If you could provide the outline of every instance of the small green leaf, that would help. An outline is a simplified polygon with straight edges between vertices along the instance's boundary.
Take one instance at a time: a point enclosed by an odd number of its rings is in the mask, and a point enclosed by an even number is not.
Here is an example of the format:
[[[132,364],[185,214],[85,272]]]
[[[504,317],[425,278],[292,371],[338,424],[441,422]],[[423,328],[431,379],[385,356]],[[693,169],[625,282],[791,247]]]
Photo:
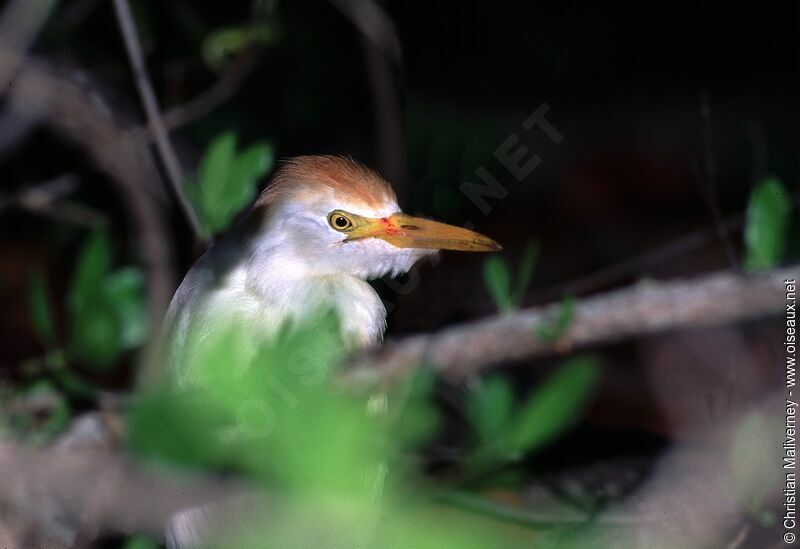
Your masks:
[[[213,140],[205,154],[199,170],[199,179],[201,195],[201,208],[206,215],[217,211],[221,202],[225,201],[228,178],[233,168],[237,138],[233,132],[226,132]]]
[[[129,538],[126,541],[123,547],[125,549],[158,549],[159,545],[154,541],[148,537],[141,535],[136,535]]]
[[[534,270],[539,252],[539,245],[535,242],[529,242],[525,249],[523,256],[522,262],[516,282],[513,294],[513,300],[516,307],[519,307],[522,303],[526,292],[533,276]]]
[[[32,325],[37,335],[44,345],[48,346],[52,346],[55,340],[55,336],[51,312],[44,275],[41,271],[37,271],[32,276],[29,285],[28,302],[29,300],[29,309]]]
[[[467,409],[467,413],[470,423],[475,430],[482,444],[489,444],[497,437],[506,425],[511,414],[514,399],[511,387],[507,380],[499,376],[494,376],[484,381],[470,396]]]
[[[558,370],[523,406],[511,421],[511,425],[506,435],[505,447],[515,452],[527,452],[546,443],[577,420],[599,377],[600,370],[596,360],[589,358],[577,358],[569,361]]]
[[[206,231],[210,234],[217,234],[227,227],[239,211],[251,203],[255,195],[258,180],[269,171],[274,161],[273,149],[265,143],[257,143],[238,154],[236,150],[237,135],[227,131],[214,139],[208,148],[200,167],[198,181],[186,185],[187,195],[196,208]]]
[[[539,326],[537,331],[537,335],[543,342],[552,344],[558,341],[566,332],[569,328],[573,320],[575,311],[576,301],[573,296],[568,296],[560,304],[556,319],[552,323]]]
[[[133,267],[128,267],[108,275],[103,282],[102,292],[113,310],[118,321],[119,331],[118,337],[120,347],[125,350],[134,348],[143,343],[147,334],[147,318],[144,300],[144,275],[140,269]]]
[[[748,204],[745,234],[746,253],[745,268],[751,271],[769,268],[777,264],[782,259],[789,222],[791,208],[788,193],[778,178],[768,178],[756,186],[752,193]]]
[[[122,352],[119,342],[119,326],[117,317],[109,305],[98,301],[93,305],[80,309],[79,313],[73,316],[69,350],[70,354],[89,366],[100,369],[110,367]]]
[[[484,263],[484,278],[487,288],[499,311],[505,314],[512,311],[514,307],[511,295],[510,278],[508,267],[504,260],[495,256],[491,256],[486,259]]]
[[[779,448],[776,444],[780,437],[779,426],[776,422],[760,413],[752,412],[744,417],[735,428],[729,461],[730,466],[732,494],[744,509],[755,516],[759,515],[765,499],[772,492],[771,477],[766,473],[770,470],[771,464],[779,462],[780,458],[777,451],[765,451],[765,449]]]
[[[212,33],[202,42],[202,56],[206,64],[215,71],[221,69],[228,58],[249,46],[255,44],[266,45],[276,42],[280,35],[278,26],[273,22],[265,22],[256,26],[244,26],[223,28]]]

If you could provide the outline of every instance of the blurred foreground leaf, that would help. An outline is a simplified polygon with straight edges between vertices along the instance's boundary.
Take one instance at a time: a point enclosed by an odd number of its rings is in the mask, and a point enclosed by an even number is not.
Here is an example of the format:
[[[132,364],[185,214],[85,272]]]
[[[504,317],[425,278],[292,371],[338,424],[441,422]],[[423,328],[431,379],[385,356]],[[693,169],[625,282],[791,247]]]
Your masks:
[[[485,530],[474,525],[474,516],[433,505],[431,495],[409,466],[408,445],[422,440],[435,416],[429,402],[434,379],[428,371],[389,391],[386,406],[379,405],[384,395],[380,389],[346,391],[337,380],[337,365],[344,351],[337,318],[326,314],[301,326],[289,326],[276,338],[259,341],[258,332],[248,332],[249,326],[226,320],[197,337],[201,352],[189,355],[192,384],[188,386],[167,384],[161,389],[138,395],[128,420],[131,446],[141,455],[190,467],[226,471],[248,480],[253,490],[264,489],[269,493],[269,509],[241,515],[242,525],[232,525],[223,535],[227,546],[301,548],[305,547],[462,548],[511,547],[501,526]]]
[[[733,489],[733,495],[742,508],[756,518],[762,519],[765,500],[776,489],[775,476],[770,474],[775,463],[780,463],[779,451],[765,451],[765,449],[780,449],[781,431],[777,421],[758,412],[753,412],[746,415],[738,424],[734,432],[729,461],[729,468],[731,476],[731,482],[724,485]]]
[[[778,178],[768,178],[758,184],[753,191],[749,199],[745,232],[746,255],[745,268],[750,271],[766,269],[774,266],[781,260],[785,246],[786,236],[789,225],[791,207],[788,193]]]

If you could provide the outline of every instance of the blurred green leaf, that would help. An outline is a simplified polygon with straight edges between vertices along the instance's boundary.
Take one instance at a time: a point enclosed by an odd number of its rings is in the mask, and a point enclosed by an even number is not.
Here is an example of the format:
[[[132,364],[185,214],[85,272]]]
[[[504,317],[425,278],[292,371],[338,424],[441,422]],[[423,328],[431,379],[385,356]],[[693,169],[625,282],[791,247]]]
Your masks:
[[[558,341],[566,332],[569,328],[574,318],[575,307],[577,302],[573,296],[567,296],[560,303],[556,318],[552,323],[539,326],[537,331],[537,335],[543,342],[552,344]]]
[[[774,489],[772,477],[769,473],[774,463],[780,463],[779,451],[764,451],[768,449],[779,448],[780,432],[780,424],[758,412],[753,412],[746,415],[737,425],[733,437],[729,461],[729,467],[732,479],[730,485],[734,492],[734,496],[744,509],[757,518],[761,518],[765,499]]]
[[[495,256],[490,256],[484,261],[483,270],[484,278],[486,286],[499,311],[505,314],[510,312],[514,309],[514,305],[511,294],[511,284],[509,270],[507,264],[502,258]]]
[[[577,420],[585,403],[595,387],[600,371],[598,363],[593,358],[575,358],[566,363],[546,381],[512,418],[509,429],[504,435],[504,446],[513,452],[528,452],[546,443]]]
[[[777,264],[781,260],[785,246],[786,235],[789,225],[791,207],[788,193],[778,178],[768,178],[758,184],[750,196],[747,212],[747,222],[745,230],[746,257],[745,262],[745,268],[750,271],[769,268]]]
[[[83,363],[92,367],[101,369],[112,366],[121,353],[122,349],[119,343],[119,327],[118,320],[113,309],[105,302],[98,300],[90,306],[82,308],[72,317],[70,344],[68,348],[69,353]]]
[[[512,288],[512,281],[509,266],[502,257],[490,256],[484,262],[484,278],[486,286],[498,309],[501,313],[506,314],[517,309],[521,305],[533,275],[539,250],[537,242],[529,242],[524,252],[520,269]]]
[[[123,549],[158,549],[159,545],[154,541],[148,537],[140,535],[136,535],[129,538],[124,544]]]
[[[29,310],[32,324],[38,338],[48,347],[53,345],[55,341],[55,335],[45,280],[44,275],[40,270],[32,274],[29,284],[29,290],[28,294]]]
[[[83,247],[73,275],[69,293],[70,328],[67,349],[69,354],[80,362],[93,368],[102,369],[113,366],[123,351],[130,349],[142,343],[147,334],[143,275],[138,268],[127,268],[111,273],[111,248],[106,234],[100,229],[92,233]]]
[[[529,242],[526,247],[524,252],[521,266],[517,278],[513,294],[513,300],[517,308],[522,304],[526,292],[532,279],[539,252],[539,245],[535,242]]]
[[[236,151],[237,136],[229,131],[215,138],[208,148],[200,165],[198,182],[186,184],[187,195],[196,207],[204,227],[209,234],[216,234],[227,228],[237,213],[250,204],[254,199],[258,180],[268,172],[274,162],[273,149],[263,142],[252,145],[240,153]]]
[[[388,396],[389,407],[397,404],[398,409],[389,411],[391,423],[388,428],[397,447],[407,450],[416,448],[434,435],[440,426],[439,415],[432,399],[436,378],[432,368],[420,367],[405,381],[397,384],[393,391]]]
[[[117,319],[118,329],[118,341],[121,348],[125,350],[135,348],[144,342],[148,332],[146,310],[144,296],[144,275],[140,269],[133,267],[127,267],[107,275],[103,281],[102,292],[114,311]]]
[[[280,36],[279,26],[274,22],[270,21],[261,23],[255,26],[250,25],[224,28],[211,33],[202,43],[202,55],[205,62],[209,67],[215,70],[221,69],[229,58],[252,45],[269,45],[277,42]]]
[[[482,444],[489,443],[498,436],[505,427],[511,415],[514,399],[512,388],[507,380],[499,376],[493,376],[481,383],[477,390],[471,393],[468,401],[467,414],[471,425],[475,430]]]

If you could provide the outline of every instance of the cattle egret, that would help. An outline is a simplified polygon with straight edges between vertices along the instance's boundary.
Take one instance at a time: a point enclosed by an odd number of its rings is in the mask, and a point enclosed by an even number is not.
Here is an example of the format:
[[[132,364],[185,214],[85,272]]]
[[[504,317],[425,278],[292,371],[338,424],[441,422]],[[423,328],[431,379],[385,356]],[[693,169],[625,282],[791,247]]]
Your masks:
[[[189,271],[173,298],[167,317],[170,334],[170,363],[177,382],[182,385],[192,382],[190,373],[180,367],[187,359],[187,348],[193,345],[190,335],[210,331],[210,321],[235,321],[258,334],[271,335],[287,322],[300,323],[318,313],[322,307],[332,307],[339,317],[343,340],[355,348],[381,341],[386,324],[386,310],[377,293],[366,281],[387,275],[395,276],[409,271],[417,260],[438,250],[485,252],[500,250],[501,246],[491,239],[470,230],[403,214],[391,186],[374,171],[349,159],[331,156],[302,156],[287,161],[276,174],[271,184],[257,199],[248,217],[229,235],[213,246]]]

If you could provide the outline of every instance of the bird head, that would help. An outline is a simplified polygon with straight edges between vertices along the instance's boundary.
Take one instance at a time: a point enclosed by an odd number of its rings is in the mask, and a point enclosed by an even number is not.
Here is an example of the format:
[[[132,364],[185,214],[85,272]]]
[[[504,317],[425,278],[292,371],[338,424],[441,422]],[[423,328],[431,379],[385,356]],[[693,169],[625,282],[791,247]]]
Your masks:
[[[306,274],[322,276],[344,274],[366,279],[408,272],[417,260],[438,250],[455,250],[475,252],[497,251],[502,247],[491,239],[471,230],[405,214],[400,209],[391,186],[374,171],[349,159],[331,156],[301,156],[287,161],[276,174],[271,184],[259,197],[254,208],[258,221],[255,242],[255,253],[282,257],[287,268],[300,269]]]

